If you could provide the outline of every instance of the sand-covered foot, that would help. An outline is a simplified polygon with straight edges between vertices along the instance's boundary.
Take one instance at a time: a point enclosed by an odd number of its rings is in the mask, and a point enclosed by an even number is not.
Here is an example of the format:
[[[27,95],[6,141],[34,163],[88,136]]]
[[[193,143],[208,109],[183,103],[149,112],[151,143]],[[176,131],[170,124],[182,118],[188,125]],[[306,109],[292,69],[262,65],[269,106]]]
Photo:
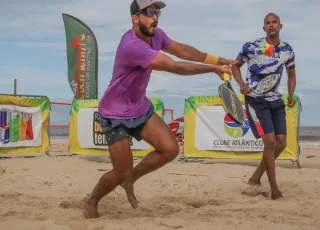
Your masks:
[[[84,203],[83,212],[86,219],[90,219],[99,218],[98,208],[97,205],[92,204],[88,202],[86,202]]]
[[[138,201],[135,196],[136,195],[130,196],[127,195],[128,200],[131,205],[131,206],[133,209],[137,209],[138,207]]]
[[[250,178],[247,183],[249,184],[247,185],[256,186],[261,186],[261,181],[260,180],[256,180],[252,178]]]
[[[281,194],[280,190],[274,190],[276,191],[272,191],[271,196],[272,200],[276,200],[281,198],[282,196],[283,198],[282,192]]]
[[[119,185],[125,190],[127,197],[127,198],[133,209],[137,209],[138,207],[138,203],[139,203],[134,193],[134,190],[132,182],[126,181]]]

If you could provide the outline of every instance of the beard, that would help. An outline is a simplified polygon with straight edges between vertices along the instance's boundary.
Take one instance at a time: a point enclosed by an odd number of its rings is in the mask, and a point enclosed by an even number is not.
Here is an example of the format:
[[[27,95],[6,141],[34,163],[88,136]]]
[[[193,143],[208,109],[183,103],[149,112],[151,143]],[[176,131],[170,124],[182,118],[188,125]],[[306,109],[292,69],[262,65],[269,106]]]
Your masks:
[[[139,28],[142,34],[146,35],[144,36],[152,37],[156,34],[149,31],[149,30],[152,26],[152,25],[149,27],[146,26],[140,22],[139,23]]]

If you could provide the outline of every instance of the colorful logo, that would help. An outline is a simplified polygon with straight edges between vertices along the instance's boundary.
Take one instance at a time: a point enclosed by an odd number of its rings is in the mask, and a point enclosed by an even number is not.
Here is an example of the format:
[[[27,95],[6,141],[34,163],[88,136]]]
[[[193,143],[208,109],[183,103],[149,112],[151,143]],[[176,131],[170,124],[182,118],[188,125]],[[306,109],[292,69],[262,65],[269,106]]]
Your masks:
[[[238,138],[242,137],[248,133],[250,127],[247,115],[246,110],[244,110],[245,118],[245,123],[242,125],[240,125],[233,121],[228,114],[225,115],[224,120],[224,128],[227,134],[232,137],[234,138]]]
[[[16,142],[29,140],[33,140],[34,138],[33,128],[32,121],[32,114],[30,113],[25,113],[14,110],[6,109],[1,109],[0,112],[0,143],[6,144],[10,142]]]
[[[75,65],[76,67],[75,79],[72,83],[73,91],[78,99],[82,99],[86,98],[85,85],[85,83],[86,69],[90,68],[90,65],[89,60],[86,59],[87,55],[89,55],[87,49],[88,38],[83,34],[79,35],[77,35],[75,39],[71,41],[70,45],[77,50],[76,63]]]

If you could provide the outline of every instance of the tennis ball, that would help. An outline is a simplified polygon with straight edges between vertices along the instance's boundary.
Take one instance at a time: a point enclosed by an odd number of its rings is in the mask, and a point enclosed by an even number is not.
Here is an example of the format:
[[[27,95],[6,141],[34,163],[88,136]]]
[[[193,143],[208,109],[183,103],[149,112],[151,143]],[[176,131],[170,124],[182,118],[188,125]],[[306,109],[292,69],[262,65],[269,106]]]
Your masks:
[[[268,56],[270,56],[274,51],[274,46],[267,43],[262,47],[262,49],[263,53]]]

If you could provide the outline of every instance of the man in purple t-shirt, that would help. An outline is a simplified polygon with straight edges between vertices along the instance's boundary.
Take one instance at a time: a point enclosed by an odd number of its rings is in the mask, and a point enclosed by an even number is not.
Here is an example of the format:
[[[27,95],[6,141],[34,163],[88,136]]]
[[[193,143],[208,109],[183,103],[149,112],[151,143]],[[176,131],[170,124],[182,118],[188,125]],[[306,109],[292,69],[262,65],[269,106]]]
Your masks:
[[[190,46],[179,43],[170,39],[163,30],[157,27],[160,14],[160,9],[166,6],[164,2],[152,0],[133,0],[130,9],[133,27],[123,35],[117,50],[112,78],[109,86],[102,98],[98,107],[102,129],[106,136],[108,146],[114,169],[103,175],[85,203],[84,214],[86,218],[95,218],[99,217],[97,206],[101,198],[120,185],[125,189],[128,200],[133,208],[138,208],[138,202],[134,194],[133,183],[144,175],[161,167],[175,159],[179,153],[179,147],[176,140],[168,126],[153,110],[153,106],[146,96],[146,90],[152,70],[164,71],[182,75],[191,75],[214,72],[222,79],[225,72],[232,74],[229,65],[236,63],[233,60],[229,60],[202,52]],[[130,147],[130,137],[134,137],[137,141],[144,140],[153,146],[155,150],[148,154],[138,165],[133,168],[133,159]],[[163,51],[190,62],[176,61],[159,51]],[[199,64],[193,62],[200,62]]]

